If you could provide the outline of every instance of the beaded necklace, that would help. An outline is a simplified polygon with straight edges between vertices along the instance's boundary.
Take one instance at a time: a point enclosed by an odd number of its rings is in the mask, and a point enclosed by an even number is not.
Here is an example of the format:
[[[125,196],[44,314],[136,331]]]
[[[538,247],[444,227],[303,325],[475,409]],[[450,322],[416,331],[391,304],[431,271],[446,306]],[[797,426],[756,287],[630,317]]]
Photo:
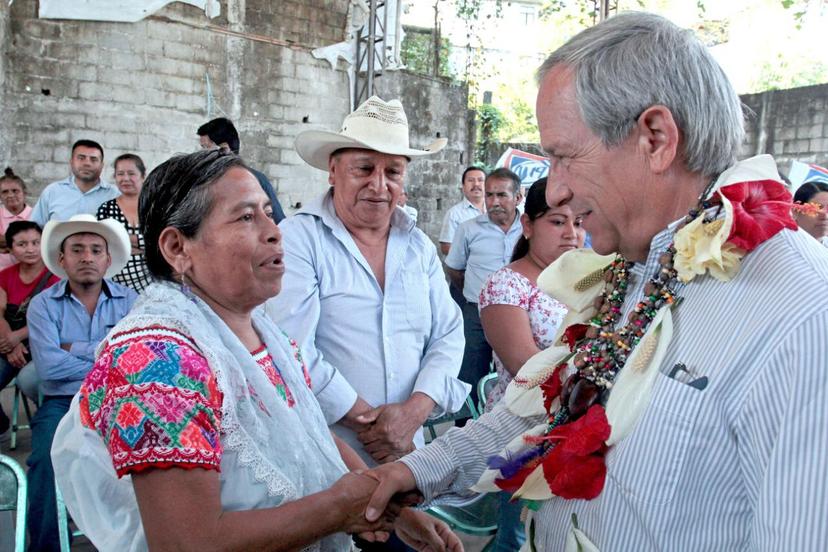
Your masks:
[[[666,305],[678,305],[682,299],[675,294],[679,276],[673,264],[676,248],[672,242],[659,257],[659,268],[644,286],[644,296],[629,314],[627,324],[617,329],[627,292],[629,271],[635,265],[619,255],[605,270],[589,275],[576,285],[588,287],[602,276],[606,284],[594,303],[597,313],[589,322],[582,339],[571,344],[573,352],[573,364],[577,371],[568,377],[561,388],[561,408],[554,414],[549,412],[549,429],[578,418],[584,414],[593,404],[606,402],[616,376],[644,335],[660,308]],[[712,207],[714,203],[700,199],[698,207],[691,209],[681,224],[686,224],[695,219],[704,210]],[[716,232],[722,221],[712,217],[705,217],[706,231]],[[706,197],[710,187],[701,196]]]

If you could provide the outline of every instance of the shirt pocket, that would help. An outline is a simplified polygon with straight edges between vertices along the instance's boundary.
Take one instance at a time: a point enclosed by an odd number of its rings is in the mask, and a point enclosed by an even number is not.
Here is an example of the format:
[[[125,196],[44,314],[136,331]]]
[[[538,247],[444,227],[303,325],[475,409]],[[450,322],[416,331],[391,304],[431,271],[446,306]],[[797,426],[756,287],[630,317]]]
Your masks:
[[[402,280],[405,296],[405,317],[411,329],[426,335],[430,332],[431,324],[430,290],[428,277],[424,272],[418,271],[404,271],[402,274]]]
[[[631,500],[650,505],[666,505],[672,502],[684,472],[689,450],[700,445],[699,441],[704,438],[696,432],[699,409],[704,392],[659,373],[653,392],[651,403],[640,418],[635,429],[609,452],[607,459],[607,474],[609,482],[615,486],[619,492]]]

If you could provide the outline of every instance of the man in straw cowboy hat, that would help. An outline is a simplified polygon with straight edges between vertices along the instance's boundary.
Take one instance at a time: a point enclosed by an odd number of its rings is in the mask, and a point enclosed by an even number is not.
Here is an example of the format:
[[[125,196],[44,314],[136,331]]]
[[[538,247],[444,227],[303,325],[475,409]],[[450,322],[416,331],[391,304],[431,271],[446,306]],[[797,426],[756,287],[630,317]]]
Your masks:
[[[397,205],[410,160],[441,151],[447,139],[438,139],[423,149],[410,148],[406,115],[398,99],[387,102],[372,96],[345,118],[341,132],[306,131],[296,138],[296,151],[311,166],[328,172],[329,191],[280,226],[284,236],[286,260],[285,291],[266,305],[270,314],[285,330],[300,340],[313,380],[314,389],[330,425],[371,464],[393,461],[422,442],[421,425],[430,415],[460,410],[470,389],[457,378],[463,350],[462,320],[457,305],[451,300],[434,244]]]
[[[28,460],[28,482],[30,550],[59,550],[54,479],[50,451],[56,427],[69,408],[71,401],[94,362],[95,349],[108,332],[130,309],[137,296],[135,292],[108,279],[122,270],[130,255],[130,240],[123,225],[111,219],[97,221],[93,215],[79,214],[66,221],[49,221],[44,228],[41,245],[44,262],[52,273],[65,279],[33,298],[27,312],[31,350],[43,398],[42,403],[32,420],[32,453]]]

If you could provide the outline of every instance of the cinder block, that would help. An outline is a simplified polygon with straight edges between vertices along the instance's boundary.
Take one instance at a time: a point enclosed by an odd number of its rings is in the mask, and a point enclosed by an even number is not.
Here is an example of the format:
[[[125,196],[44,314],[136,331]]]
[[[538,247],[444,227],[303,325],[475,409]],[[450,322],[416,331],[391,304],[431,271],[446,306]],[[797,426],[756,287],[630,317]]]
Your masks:
[[[142,51],[147,54],[157,56],[163,56],[164,54],[163,48],[164,40],[157,38],[144,38],[143,41],[136,45],[140,51]]]
[[[69,42],[51,42],[46,45],[45,57],[77,63],[77,62],[94,64],[99,62],[97,46],[91,45],[80,44]]]
[[[176,95],[176,108],[183,111],[194,113],[204,113],[206,106],[206,99],[200,96],[179,94],[180,95]]]
[[[134,133],[128,132],[106,132],[103,145],[107,149],[134,150],[137,146],[137,137]],[[125,126],[123,130],[127,131],[130,129]]]
[[[42,39],[55,40],[61,40],[62,36],[62,25],[58,22],[39,19],[28,19],[23,22],[23,32],[33,37]]]
[[[161,77],[160,82],[162,90],[163,89],[178,93],[188,94],[193,92],[194,85],[192,80],[187,78],[166,75]]]
[[[187,61],[193,60],[194,54],[192,45],[166,40],[163,47],[165,57]]]
[[[33,169],[31,173],[32,177],[36,180],[43,182],[43,188],[47,184],[58,180],[64,178],[70,174],[68,159],[62,163],[56,163],[47,159],[43,159],[33,165]]]
[[[125,51],[130,51],[133,49],[130,41],[130,35],[122,30],[116,30],[107,32],[99,31],[96,35],[96,43],[98,47],[103,48]]]
[[[56,163],[64,163],[69,162],[71,155],[71,146],[68,142],[64,145],[55,147],[52,148],[52,160]],[[45,148],[40,148],[40,155],[42,156]]]
[[[147,104],[165,108],[176,108],[176,96],[173,92],[151,89],[145,89],[145,97]]]
[[[120,70],[142,70],[145,68],[144,57],[141,55],[123,51],[101,48],[98,54],[100,64],[109,67]]]

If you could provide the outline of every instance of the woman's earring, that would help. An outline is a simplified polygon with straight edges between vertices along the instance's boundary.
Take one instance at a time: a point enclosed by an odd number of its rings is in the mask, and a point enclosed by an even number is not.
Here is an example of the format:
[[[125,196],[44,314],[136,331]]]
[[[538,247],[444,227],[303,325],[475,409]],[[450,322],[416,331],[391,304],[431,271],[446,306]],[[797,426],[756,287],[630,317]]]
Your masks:
[[[187,298],[192,299],[194,295],[191,288],[187,283],[185,279],[185,275],[183,273],[180,275],[181,283],[181,291]]]

